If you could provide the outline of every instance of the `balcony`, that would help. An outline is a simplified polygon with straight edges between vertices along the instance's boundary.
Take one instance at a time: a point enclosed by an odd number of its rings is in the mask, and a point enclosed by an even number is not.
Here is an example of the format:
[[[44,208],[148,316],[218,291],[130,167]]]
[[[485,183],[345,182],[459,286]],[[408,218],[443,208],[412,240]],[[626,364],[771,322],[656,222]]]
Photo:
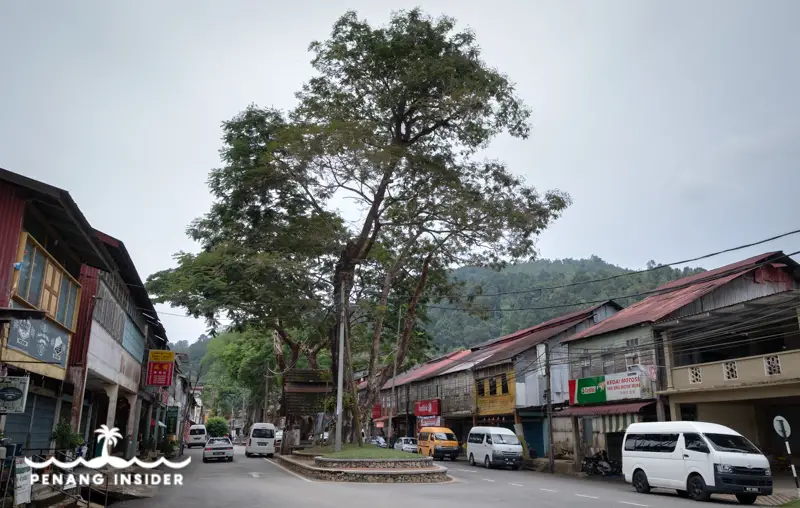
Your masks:
[[[800,350],[788,351],[678,367],[672,369],[673,386],[675,391],[686,391],[713,390],[785,382],[793,380],[800,380]]]

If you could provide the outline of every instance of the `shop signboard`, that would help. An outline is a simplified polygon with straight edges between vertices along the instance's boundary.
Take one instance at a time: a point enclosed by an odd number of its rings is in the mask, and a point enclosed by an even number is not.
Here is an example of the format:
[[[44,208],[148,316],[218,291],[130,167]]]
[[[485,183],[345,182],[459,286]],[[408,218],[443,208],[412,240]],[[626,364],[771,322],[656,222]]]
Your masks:
[[[175,435],[177,431],[177,425],[180,407],[176,406],[168,406],[166,416],[167,435]]]
[[[415,402],[414,409],[414,415],[418,417],[435,416],[440,415],[440,399],[435,399],[422,400]]]
[[[11,413],[24,413],[27,399],[30,377],[22,376],[6,376],[0,378],[0,413],[6,414]]]
[[[377,419],[381,417],[381,405],[379,404],[374,404],[372,410],[372,418],[373,420]]]
[[[626,372],[569,380],[570,405],[597,404],[624,400],[653,398],[651,379],[645,374],[638,372]]]
[[[440,416],[424,416],[420,417],[417,417],[417,432],[424,427],[438,427],[442,426],[442,420]]]
[[[146,378],[146,386],[172,386],[173,382],[175,355],[174,351],[158,350],[149,350]]]

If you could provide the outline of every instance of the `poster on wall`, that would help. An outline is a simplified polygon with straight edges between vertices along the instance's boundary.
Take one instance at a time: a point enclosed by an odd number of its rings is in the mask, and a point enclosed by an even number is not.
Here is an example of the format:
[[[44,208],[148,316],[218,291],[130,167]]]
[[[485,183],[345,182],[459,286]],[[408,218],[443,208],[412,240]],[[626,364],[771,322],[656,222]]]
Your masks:
[[[652,398],[652,387],[650,378],[642,373],[634,372],[627,372],[569,380],[570,405],[597,404],[623,400]]]
[[[11,413],[24,413],[26,405],[30,378],[28,377],[5,376],[0,378],[0,413],[8,414]]]
[[[46,319],[14,319],[11,323],[8,340],[8,347],[21,352],[37,360],[65,368],[67,363],[69,340],[69,334],[65,330]]]

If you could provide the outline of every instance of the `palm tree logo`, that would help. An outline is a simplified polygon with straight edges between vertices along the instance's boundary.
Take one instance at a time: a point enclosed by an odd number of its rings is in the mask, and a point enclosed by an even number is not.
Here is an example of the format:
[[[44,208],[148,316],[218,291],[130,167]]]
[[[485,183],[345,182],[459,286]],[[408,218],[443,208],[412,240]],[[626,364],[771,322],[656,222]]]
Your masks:
[[[94,432],[99,435],[99,439],[103,439],[103,446],[101,456],[102,457],[107,459],[110,455],[109,450],[111,450],[123,437],[117,428],[110,428],[104,424]]]

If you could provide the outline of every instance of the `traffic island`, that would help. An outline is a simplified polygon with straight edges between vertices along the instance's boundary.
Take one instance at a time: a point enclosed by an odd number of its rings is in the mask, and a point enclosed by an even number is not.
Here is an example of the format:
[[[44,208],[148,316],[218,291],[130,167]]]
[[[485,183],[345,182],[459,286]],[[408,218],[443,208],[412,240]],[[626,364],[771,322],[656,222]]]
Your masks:
[[[446,483],[452,481],[447,474],[447,468],[434,464],[430,458],[366,458],[350,459],[335,457],[325,457],[317,456],[310,460],[307,453],[300,453],[289,456],[277,456],[276,460],[284,467],[298,474],[313,480],[333,482],[376,483]]]

